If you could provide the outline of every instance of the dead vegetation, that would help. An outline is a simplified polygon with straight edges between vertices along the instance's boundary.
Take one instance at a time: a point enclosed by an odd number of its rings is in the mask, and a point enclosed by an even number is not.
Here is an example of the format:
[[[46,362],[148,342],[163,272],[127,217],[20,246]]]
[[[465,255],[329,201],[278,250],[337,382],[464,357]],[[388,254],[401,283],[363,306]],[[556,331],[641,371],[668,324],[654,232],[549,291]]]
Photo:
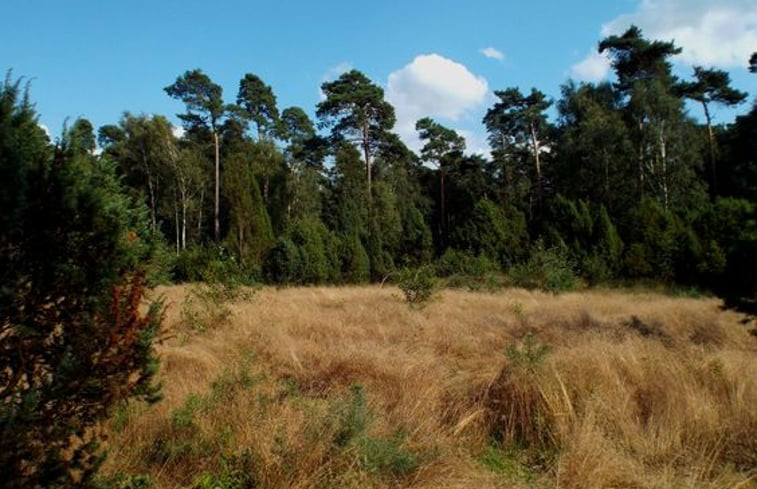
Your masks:
[[[502,487],[627,488],[753,487],[757,462],[757,344],[737,313],[720,310],[718,301],[599,291],[554,295],[514,290],[485,294],[446,290],[438,300],[421,310],[407,307],[397,289],[373,287],[262,289],[247,301],[230,304],[231,318],[217,327],[198,332],[181,325],[180,310],[184,287],[163,290],[170,305],[160,352],[165,400],[152,407],[132,403],[115,413],[110,424],[110,457],[102,473],[127,488],[149,479],[153,488],[330,487],[498,488]]]

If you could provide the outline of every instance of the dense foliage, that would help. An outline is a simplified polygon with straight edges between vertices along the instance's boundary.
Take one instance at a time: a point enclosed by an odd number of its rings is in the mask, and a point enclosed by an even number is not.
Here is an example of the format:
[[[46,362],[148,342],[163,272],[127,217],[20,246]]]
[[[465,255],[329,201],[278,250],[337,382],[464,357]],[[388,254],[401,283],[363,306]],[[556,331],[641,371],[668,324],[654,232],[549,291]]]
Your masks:
[[[143,300],[146,276],[156,245],[146,207],[136,204],[123,190],[112,161],[92,157],[95,138],[90,123],[78,119],[54,148],[38,124],[33,107],[18,83],[8,77],[0,87],[0,172],[4,180],[0,192],[0,469],[4,487],[68,487],[74,484],[85,485],[103,457],[97,426],[117,403],[133,396],[153,401],[159,392],[151,380],[158,364],[150,346],[161,319],[160,305],[155,303],[145,312]]]
[[[184,136],[176,138],[163,117],[125,115],[120,123],[99,130],[103,161],[113,161],[132,194],[143,199],[150,211],[152,228],[174,243],[178,259],[174,279],[185,280],[202,275],[195,269],[219,254],[207,249],[223,245],[240,264],[245,280],[261,280],[282,285],[382,281],[398,269],[433,264],[441,274],[459,275],[450,269],[452,257],[468,257],[494,265],[492,271],[522,277],[517,281],[543,285],[544,279],[525,280],[523,271],[571,264],[559,273],[577,278],[560,285],[640,280],[699,287],[731,296],[754,297],[755,283],[749,259],[756,242],[754,198],[757,186],[754,153],[756,107],[729,126],[713,125],[709,110],[713,104],[736,106],[748,96],[732,88],[726,72],[696,66],[690,80],[681,80],[672,74],[670,58],[680,51],[673,43],[647,40],[636,26],[603,40],[598,47],[613,61],[615,83],[565,83],[560,100],[551,100],[536,88],[522,92],[517,86],[495,91],[496,100],[483,119],[492,151],[490,158],[466,154],[463,136],[427,117],[416,123],[422,151],[415,155],[392,131],[396,119],[379,86],[355,69],[323,84],[324,100],[316,107],[316,123],[299,107],[279,109],[273,89],[253,73],[242,76],[236,103],[224,103],[221,89],[200,70],[187,71],[165,90],[187,104]],[[703,124],[687,114],[687,100],[703,108]],[[546,115],[551,105],[558,109],[556,121]],[[456,258],[454,268],[469,269],[468,265]]]

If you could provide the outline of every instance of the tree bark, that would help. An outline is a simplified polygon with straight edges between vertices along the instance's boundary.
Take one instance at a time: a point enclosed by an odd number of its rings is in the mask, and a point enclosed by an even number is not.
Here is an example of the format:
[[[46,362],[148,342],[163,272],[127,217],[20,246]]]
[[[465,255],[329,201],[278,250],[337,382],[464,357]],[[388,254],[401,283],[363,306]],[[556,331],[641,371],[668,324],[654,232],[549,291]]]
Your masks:
[[[445,192],[445,175],[444,171],[442,167],[442,163],[440,161],[439,165],[440,179],[440,205],[441,209],[440,220],[440,235],[442,243],[442,250],[446,244],[447,225],[446,216],[446,206],[445,201],[446,197]]]
[[[214,129],[213,136],[214,134],[215,156],[215,192],[214,215],[214,237],[216,245],[220,243],[220,220],[219,216],[220,206],[219,202],[220,200],[220,158],[219,137],[217,131]]]
[[[645,184],[644,171],[644,137],[643,132],[644,126],[643,121],[639,121],[639,138],[638,160],[639,182],[639,189],[640,201],[644,196],[644,188]]]
[[[175,247],[177,255],[179,254],[180,250],[180,226],[179,222],[178,197],[175,192],[174,205],[174,209],[175,231]]]
[[[708,144],[710,164],[712,189],[711,190],[713,194],[717,194],[717,182],[716,165],[715,154],[714,135],[711,123],[711,116],[706,102],[702,101],[706,122],[708,134]]]
[[[363,133],[362,144],[366,163],[367,179],[367,189],[368,194],[367,196],[369,208],[371,206],[372,198],[372,193],[371,189],[372,183],[372,177],[370,151],[370,130],[368,126],[367,122],[365,122],[362,129]]]
[[[530,130],[534,155],[535,159],[535,163],[537,175],[537,204],[540,208],[542,203],[543,186],[541,166],[540,155],[540,150],[535,127],[534,124],[530,124]]]
[[[667,158],[666,143],[664,131],[665,124],[662,120],[659,132],[660,156],[661,164],[663,199],[665,209],[668,209],[669,205],[669,194],[668,179]]]

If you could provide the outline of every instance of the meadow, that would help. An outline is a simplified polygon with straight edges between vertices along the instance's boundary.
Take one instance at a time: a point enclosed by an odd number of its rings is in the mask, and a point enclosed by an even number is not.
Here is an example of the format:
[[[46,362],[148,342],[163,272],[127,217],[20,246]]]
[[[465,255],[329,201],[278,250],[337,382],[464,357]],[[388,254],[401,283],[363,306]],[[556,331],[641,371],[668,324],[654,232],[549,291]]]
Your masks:
[[[757,340],[754,323],[735,311],[723,310],[718,299],[677,297],[642,291],[592,290],[556,295],[510,288],[493,293],[443,289],[425,308],[409,307],[396,287],[355,287],[264,288],[232,301],[214,323],[200,326],[187,313],[190,285],[158,289],[168,307],[157,347],[164,400],[151,405],[132,401],[121,405],[107,423],[109,458],[100,471],[101,479],[121,487],[190,488],[583,488],[755,488],[757,460]]]

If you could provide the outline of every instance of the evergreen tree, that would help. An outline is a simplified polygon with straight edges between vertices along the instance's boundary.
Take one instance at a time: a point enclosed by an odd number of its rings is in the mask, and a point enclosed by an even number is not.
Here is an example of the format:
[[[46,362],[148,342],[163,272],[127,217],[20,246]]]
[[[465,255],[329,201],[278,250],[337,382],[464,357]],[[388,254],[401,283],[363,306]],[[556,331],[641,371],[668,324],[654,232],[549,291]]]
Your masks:
[[[633,143],[624,119],[619,97],[609,83],[594,85],[569,82],[562,87],[562,97],[557,105],[560,118],[559,133],[554,150],[554,168],[553,175],[556,191],[573,200],[581,199],[602,203],[615,214],[621,214],[634,205],[633,190],[629,185],[634,179]]]
[[[146,194],[150,212],[152,232],[158,232],[158,213],[161,201],[165,196],[164,185],[169,178],[178,156],[177,142],[173,134],[171,125],[165,117],[143,115],[135,116],[126,111],[117,126],[105,126],[100,129],[100,139],[104,144],[103,150],[106,155],[113,157],[124,174],[126,183],[142,194]]]
[[[362,150],[366,169],[367,190],[366,197],[370,200],[372,193],[371,187],[372,177],[372,158],[383,139],[383,135],[393,127],[396,119],[393,107],[384,100],[383,90],[377,85],[373,83],[362,73],[355,69],[341,75],[337,80],[323,83],[321,90],[326,98],[317,105],[317,115],[324,127],[331,127],[333,140],[338,141],[344,140],[357,143]]]
[[[17,83],[8,78],[0,87],[0,174],[5,178],[0,189],[0,387],[0,467],[4,488],[69,487],[89,484],[104,455],[96,427],[105,420],[117,402],[133,397],[155,401],[158,391],[152,380],[157,363],[150,345],[161,320],[159,304],[153,304],[146,315],[142,307],[144,275],[138,270],[152,250],[146,209],[137,207],[123,191],[112,165],[91,155],[93,136],[91,125],[77,124],[63,137],[63,144],[52,151],[42,130],[38,126],[35,112],[27,94],[22,94]]]
[[[165,92],[171,97],[182,101],[186,105],[187,113],[177,115],[185,124],[188,130],[193,131],[202,130],[209,131],[212,136],[214,150],[215,174],[214,236],[216,244],[221,240],[220,217],[220,129],[222,118],[227,114],[227,108],[222,99],[222,87],[212,82],[210,78],[199,69],[193,69],[178,77],[174,83],[164,88]]]
[[[495,95],[499,100],[487,112],[483,120],[489,134],[489,141],[493,150],[497,152],[501,158],[506,158],[516,148],[528,147],[533,161],[535,173],[534,186],[536,188],[535,201],[538,207],[541,207],[544,191],[543,158],[542,154],[546,145],[544,140],[551,130],[544,112],[549,108],[552,102],[546,99],[546,95],[534,88],[529,95],[523,96],[518,88],[509,88],[503,91],[495,91]]]
[[[224,174],[224,185],[228,211],[229,231],[226,238],[227,242],[248,270],[256,270],[261,267],[264,255],[273,243],[273,234],[269,217],[262,200],[260,191],[250,165],[244,155],[234,154],[227,159],[227,168]]]
[[[723,70],[705,69],[700,66],[694,66],[695,81],[682,84],[680,90],[687,97],[700,103],[703,109],[706,121],[710,168],[711,193],[718,194],[716,163],[716,143],[712,125],[712,118],[709,108],[710,104],[715,103],[728,106],[736,106],[746,99],[747,93],[733,89],[730,85],[730,76]]]
[[[421,150],[421,156],[423,160],[436,165],[439,176],[440,197],[439,224],[440,248],[444,248],[449,227],[446,210],[445,178],[451,166],[462,158],[465,147],[465,140],[453,130],[447,128],[428,118],[418,120],[415,127],[419,134],[419,138],[426,143]]]

